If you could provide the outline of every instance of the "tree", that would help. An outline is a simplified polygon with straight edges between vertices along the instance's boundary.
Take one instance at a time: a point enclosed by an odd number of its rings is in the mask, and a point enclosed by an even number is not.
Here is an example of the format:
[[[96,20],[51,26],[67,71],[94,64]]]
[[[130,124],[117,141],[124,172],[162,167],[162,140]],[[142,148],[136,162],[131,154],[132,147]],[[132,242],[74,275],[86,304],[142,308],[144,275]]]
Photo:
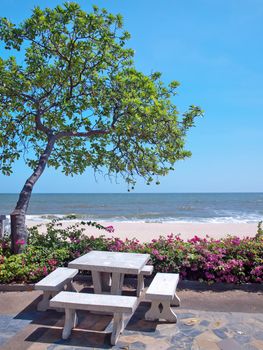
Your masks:
[[[191,106],[181,118],[172,100],[175,94],[178,83],[174,81],[167,86],[162,83],[160,73],[153,73],[148,76],[136,70],[133,61],[133,51],[125,46],[130,34],[122,30],[122,17],[94,7],[91,13],[84,12],[76,2],[66,3],[53,9],[47,8],[43,10],[37,7],[32,11],[32,16],[19,25],[15,25],[5,18],[0,18],[0,39],[6,50],[22,51],[16,57],[0,58],[0,169],[3,174],[10,175],[14,161],[23,156],[27,165],[34,170],[26,181],[11,217],[12,250],[17,253],[21,251],[21,246],[16,241],[27,239],[25,217],[33,188],[47,165],[56,168],[61,168],[66,175],[81,174],[88,166],[96,171],[105,169],[108,175],[123,176],[130,187],[133,187],[137,176],[143,177],[149,183],[160,176],[167,174],[177,160],[190,156],[190,152],[184,149],[185,136],[188,129],[194,125],[194,118],[202,113],[199,107]]]

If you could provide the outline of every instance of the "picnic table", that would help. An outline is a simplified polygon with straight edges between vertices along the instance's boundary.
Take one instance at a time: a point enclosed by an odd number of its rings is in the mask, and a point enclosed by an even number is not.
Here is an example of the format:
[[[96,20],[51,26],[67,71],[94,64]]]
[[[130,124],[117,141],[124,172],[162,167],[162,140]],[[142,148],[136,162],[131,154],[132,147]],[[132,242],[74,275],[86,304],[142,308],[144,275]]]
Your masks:
[[[67,339],[70,335],[73,328],[77,326],[78,320],[76,310],[84,310],[94,312],[113,313],[111,344],[115,345],[120,334],[123,330],[135,311],[142,298],[137,293],[137,297],[121,295],[122,291],[124,276],[126,274],[134,274],[143,278],[143,274],[147,275],[152,272],[153,266],[146,265],[150,258],[149,254],[100,251],[92,251],[72,261],[68,265],[69,268],[58,268],[36,284],[36,288],[44,291],[43,299],[39,304],[38,310],[45,311],[49,306],[58,309],[65,309],[65,321],[62,336],[63,339]],[[147,320],[154,320],[165,319],[170,322],[176,322],[177,318],[174,312],[170,307],[174,305],[179,306],[180,300],[176,294],[176,289],[179,278],[178,274],[159,273],[155,277],[150,286],[147,292],[147,300],[151,301],[151,307],[145,316]],[[95,293],[78,293],[70,291],[73,289],[72,280],[79,270],[86,270],[91,271]],[[142,284],[141,281],[137,286],[137,292],[141,290]],[[102,295],[107,288],[108,295]],[[66,284],[67,291],[63,290]]]
[[[80,270],[86,270],[91,271],[95,294],[100,294],[106,291],[110,292],[110,294],[121,295],[122,291],[124,275],[129,274],[139,275],[141,271],[150,258],[149,254],[119,252],[97,251],[92,251],[72,261],[68,265],[68,267]]]

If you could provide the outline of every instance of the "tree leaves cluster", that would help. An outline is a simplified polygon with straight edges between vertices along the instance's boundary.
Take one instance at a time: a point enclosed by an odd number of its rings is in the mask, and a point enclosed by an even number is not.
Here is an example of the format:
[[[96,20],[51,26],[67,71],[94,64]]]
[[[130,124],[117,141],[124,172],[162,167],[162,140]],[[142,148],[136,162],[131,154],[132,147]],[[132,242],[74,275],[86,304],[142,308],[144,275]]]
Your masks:
[[[133,50],[127,48],[128,33],[122,30],[122,17],[94,7],[91,13],[84,12],[77,3],[69,2],[60,7],[42,9],[36,7],[33,11],[32,16],[19,25],[15,25],[5,18],[0,18],[0,39],[10,53],[10,57],[6,59],[0,57],[0,171],[7,176],[12,172],[13,163],[23,154],[29,166],[35,169],[49,141],[52,140],[52,151],[48,157],[47,165],[59,168],[66,174],[82,174],[87,167],[92,167],[95,171],[106,168],[108,174],[121,174],[130,186],[134,185],[136,176],[141,176],[149,183],[159,176],[167,174],[177,160],[186,158],[191,154],[184,149],[186,132],[194,123],[194,118],[202,114],[199,107],[193,106],[181,117],[172,101],[179,83],[173,81],[168,87],[162,83],[160,73],[154,73],[148,76],[134,69]],[[20,51],[23,58],[22,64],[12,54],[13,50]]]

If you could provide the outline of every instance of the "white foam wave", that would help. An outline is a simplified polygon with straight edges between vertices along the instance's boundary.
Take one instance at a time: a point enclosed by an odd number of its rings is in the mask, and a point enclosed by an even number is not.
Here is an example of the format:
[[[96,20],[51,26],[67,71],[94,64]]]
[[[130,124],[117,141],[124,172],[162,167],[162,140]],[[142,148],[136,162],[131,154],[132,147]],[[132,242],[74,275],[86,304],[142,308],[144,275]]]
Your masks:
[[[263,216],[255,214],[251,214],[247,215],[243,215],[231,216],[222,216],[206,218],[188,217],[190,218],[181,217],[177,218],[171,217],[149,218],[145,217],[144,219],[135,217],[129,218],[124,216],[120,217],[120,216],[105,218],[96,217],[92,216],[88,217],[84,215],[77,215],[75,219],[72,219],[72,222],[83,221],[111,222],[138,223],[215,223],[213,224],[222,223],[256,223],[263,220]],[[45,223],[50,221],[53,219],[69,220],[66,215],[58,214],[44,214],[40,215],[27,215],[26,217],[27,221],[32,221],[38,223]]]

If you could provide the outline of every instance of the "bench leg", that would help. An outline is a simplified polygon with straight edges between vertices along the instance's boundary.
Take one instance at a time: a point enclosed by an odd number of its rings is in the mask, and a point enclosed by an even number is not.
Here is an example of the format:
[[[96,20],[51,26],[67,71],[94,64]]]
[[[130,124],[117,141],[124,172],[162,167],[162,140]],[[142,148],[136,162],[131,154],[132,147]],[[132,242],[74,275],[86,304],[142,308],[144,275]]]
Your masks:
[[[62,334],[62,338],[64,339],[68,339],[69,335],[70,336],[72,329],[73,328],[77,326],[78,321],[76,313],[77,312],[73,309],[65,309],[65,322]]]
[[[44,291],[43,294],[42,300],[38,303],[37,308],[38,311],[46,311],[49,307],[49,301],[52,296],[52,292],[48,291]]]
[[[138,276],[137,281],[137,288],[136,293],[137,297],[139,297],[144,288],[144,277],[142,273],[141,272]]]
[[[171,303],[171,306],[180,306],[180,299],[177,295],[176,292],[174,296],[174,297]]]
[[[114,313],[113,325],[113,329],[111,337],[111,345],[115,345],[117,342],[120,334],[123,330],[124,326],[124,317],[122,313]]]
[[[52,298],[56,296],[59,292],[60,291],[53,291],[52,290],[51,295]],[[64,308],[55,308],[56,311],[62,313],[64,313],[65,309],[64,311]],[[51,309],[53,309],[52,306]],[[48,308],[50,308],[49,306]]]
[[[151,308],[146,312],[145,317],[146,320],[154,321],[155,320],[164,319],[168,321],[169,322],[177,322],[177,317],[176,315],[171,308],[170,303],[169,301],[161,301],[153,300],[151,304]]]

